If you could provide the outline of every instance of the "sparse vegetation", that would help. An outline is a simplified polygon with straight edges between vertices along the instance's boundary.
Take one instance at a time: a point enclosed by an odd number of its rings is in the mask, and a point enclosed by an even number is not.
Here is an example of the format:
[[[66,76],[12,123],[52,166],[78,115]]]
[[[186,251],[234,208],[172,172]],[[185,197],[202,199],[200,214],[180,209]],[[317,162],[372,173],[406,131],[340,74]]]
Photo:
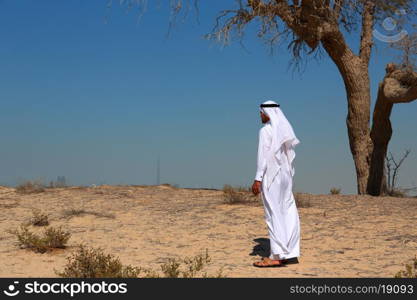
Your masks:
[[[207,274],[204,270],[207,265],[211,263],[211,259],[206,248],[206,252],[204,254],[200,254],[193,257],[187,257],[183,259],[179,259],[171,258],[165,263],[161,265],[161,269],[163,273],[165,278],[194,278],[198,277],[202,278],[213,277],[219,278],[224,277],[220,269],[215,276],[211,276]]]
[[[397,182],[400,169],[402,165],[405,160],[409,155],[411,151],[407,149],[399,161],[398,162],[390,151],[386,158],[385,165],[387,177],[386,194],[393,197],[407,197],[407,193],[404,189],[400,189],[397,185]]]
[[[27,225],[40,226],[48,226],[49,224],[49,222],[48,215],[43,213],[38,209],[34,209],[32,212],[32,216],[30,220],[28,221]]]
[[[228,204],[247,204],[260,203],[259,198],[259,197],[253,195],[250,190],[249,188],[241,187],[235,187],[228,185],[224,185],[223,189],[224,195],[224,202]]]
[[[180,259],[171,258],[165,263],[161,265],[162,275],[151,269],[136,267],[129,265],[123,265],[118,257],[110,254],[105,254],[101,248],[90,248],[80,244],[77,252],[74,252],[71,256],[67,258],[67,263],[63,272],[56,272],[56,274],[62,277],[69,278],[135,278],[139,277],[146,278],[161,278],[159,277],[172,278],[219,277],[224,277],[221,270],[214,276],[210,276],[203,270],[211,260],[207,250],[205,254],[196,255],[195,257]]]
[[[78,216],[89,215],[93,215],[97,217],[114,219],[115,218],[115,214],[100,212],[82,209],[70,208],[72,209],[64,209],[62,213],[64,217],[69,219],[70,218]]]
[[[16,187],[16,192],[22,194],[27,194],[40,193],[45,192],[45,186],[39,181],[27,181],[21,184]]]
[[[393,189],[391,189],[387,191],[387,195],[392,197],[403,198],[408,196],[406,192],[401,189],[397,188]]]
[[[162,186],[169,187],[177,189],[179,188],[179,184],[164,183],[160,185]]]
[[[335,195],[339,195],[341,192],[341,188],[336,188],[334,187],[330,189],[330,194]]]
[[[13,234],[17,237],[19,246],[23,248],[29,249],[39,253],[44,253],[53,249],[65,248],[68,241],[71,235],[69,232],[65,231],[60,227],[59,228],[49,227],[45,229],[45,230],[42,236],[29,230],[28,226],[23,225],[18,229],[9,231],[9,233]]]
[[[414,257],[414,258],[410,264],[406,264],[405,266],[405,270],[400,271],[395,274],[395,278],[417,278],[417,257]]]
[[[296,206],[299,208],[306,208],[311,207],[311,204],[310,199],[309,199],[304,196],[308,194],[296,193],[294,193],[295,203],[296,201]]]
[[[246,187],[235,187],[228,185],[224,185],[223,189],[224,197],[224,202],[227,204],[239,204],[262,205],[262,199],[258,196],[254,196],[250,188]],[[298,208],[306,208],[311,207],[310,199],[308,198],[308,194],[294,193],[294,197]]]
[[[55,272],[60,276],[66,278],[137,278],[143,271],[142,269],[128,265],[126,266],[121,263],[119,258],[109,254],[105,254],[101,248],[89,248],[83,245],[80,245],[77,252],[74,252],[71,256],[67,258],[67,264],[62,272]]]

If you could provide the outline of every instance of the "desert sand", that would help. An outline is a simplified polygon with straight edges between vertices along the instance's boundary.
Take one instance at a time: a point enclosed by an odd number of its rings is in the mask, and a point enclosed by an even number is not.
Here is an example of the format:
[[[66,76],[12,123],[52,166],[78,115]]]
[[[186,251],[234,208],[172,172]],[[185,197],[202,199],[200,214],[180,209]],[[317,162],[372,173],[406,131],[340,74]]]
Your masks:
[[[99,186],[95,187],[73,187],[48,189],[44,192],[33,194],[18,194],[14,188],[0,187],[0,277],[57,277],[54,270],[62,270],[68,256],[82,243],[94,247],[100,247],[106,251],[119,257],[123,263],[156,269],[170,257],[194,256],[207,250],[213,261],[207,270],[213,274],[222,267],[226,277],[391,277],[417,254],[417,199],[347,195],[320,195],[298,194],[296,198],[304,204],[299,207],[302,234],[300,263],[281,268],[259,269],[252,266],[253,262],[268,251],[268,240],[262,206],[258,204],[225,204],[222,191],[215,190],[183,189],[167,186]],[[7,230],[17,228],[31,217],[34,208],[48,214],[52,226],[62,226],[72,234],[66,249],[40,254],[18,247],[14,236]],[[64,211],[69,209],[83,209],[86,213],[71,217],[65,216]]]

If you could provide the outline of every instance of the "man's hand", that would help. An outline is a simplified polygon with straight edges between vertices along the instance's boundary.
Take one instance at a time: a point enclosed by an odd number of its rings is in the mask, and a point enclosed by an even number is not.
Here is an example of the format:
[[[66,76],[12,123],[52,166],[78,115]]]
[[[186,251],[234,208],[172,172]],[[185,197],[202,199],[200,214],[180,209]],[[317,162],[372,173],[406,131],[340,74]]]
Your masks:
[[[252,191],[254,195],[258,195],[261,191],[261,183],[262,185],[261,181],[254,181],[253,185],[252,186]]]

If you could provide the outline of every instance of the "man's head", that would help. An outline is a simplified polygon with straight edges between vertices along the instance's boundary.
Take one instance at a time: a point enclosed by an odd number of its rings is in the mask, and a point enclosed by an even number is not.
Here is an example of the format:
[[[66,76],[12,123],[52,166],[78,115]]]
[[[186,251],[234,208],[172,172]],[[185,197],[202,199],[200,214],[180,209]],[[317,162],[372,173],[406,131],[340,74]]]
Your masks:
[[[262,123],[265,124],[270,121],[270,118],[267,116],[269,115],[267,115],[261,111],[260,113],[261,117]]]
[[[262,123],[265,124],[269,122],[270,120],[270,118],[267,111],[270,109],[277,107],[280,105],[273,101],[267,101],[260,105],[260,112]]]

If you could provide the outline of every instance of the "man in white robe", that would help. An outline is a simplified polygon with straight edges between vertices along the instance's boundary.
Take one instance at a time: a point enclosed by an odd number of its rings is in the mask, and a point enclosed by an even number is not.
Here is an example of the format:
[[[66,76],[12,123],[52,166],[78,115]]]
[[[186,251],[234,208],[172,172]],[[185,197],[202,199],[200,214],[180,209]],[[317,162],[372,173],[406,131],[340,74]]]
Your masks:
[[[253,263],[257,267],[279,267],[291,262],[298,262],[297,258],[300,254],[300,225],[298,212],[292,190],[293,184],[294,168],[293,164],[295,156],[294,147],[300,142],[295,135],[292,127],[280,109],[278,104],[272,101],[267,101],[261,105],[261,118],[264,125],[260,130],[259,135],[258,157],[257,162],[257,170],[252,190],[255,195],[261,193],[269,235],[271,252],[270,256],[265,258],[261,261]]]

